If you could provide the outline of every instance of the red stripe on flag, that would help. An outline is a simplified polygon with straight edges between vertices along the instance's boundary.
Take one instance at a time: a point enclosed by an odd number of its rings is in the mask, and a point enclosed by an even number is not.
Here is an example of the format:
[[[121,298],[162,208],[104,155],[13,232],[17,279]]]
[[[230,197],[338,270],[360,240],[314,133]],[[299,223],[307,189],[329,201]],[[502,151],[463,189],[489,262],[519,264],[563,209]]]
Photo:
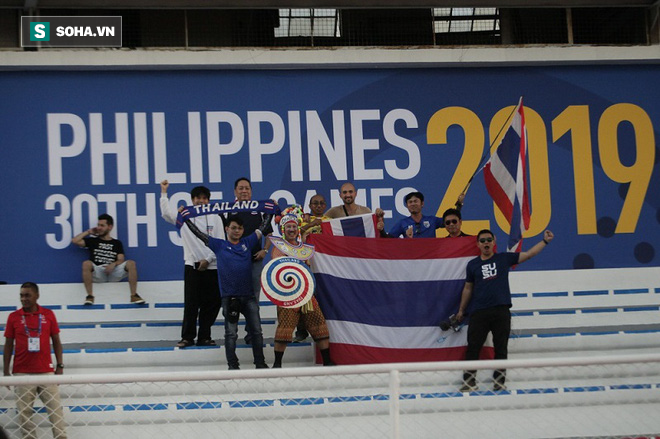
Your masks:
[[[332,361],[339,365],[369,364],[378,363],[430,362],[431,361],[463,361],[465,357],[466,346],[435,349],[405,349],[383,348],[371,347],[347,344],[335,343],[331,343],[331,355]],[[494,348],[486,346],[481,349],[480,359],[494,359]],[[316,363],[322,363],[318,349],[317,348]]]
[[[394,260],[405,259],[409,260],[442,259],[471,256],[480,254],[476,245],[476,238],[472,236],[452,238],[382,239],[330,236],[319,234],[317,235],[309,235],[307,242],[314,245],[316,252],[320,252],[328,255],[354,258],[373,259],[390,259]]]
[[[522,223],[524,226],[524,230],[528,230],[530,222],[530,210],[529,201],[527,171],[526,148],[527,143],[526,132],[526,126],[524,114],[524,107],[522,103],[522,99],[521,97],[520,104],[518,111],[521,119],[521,128],[520,155],[522,166],[523,189],[522,212]]]
[[[508,196],[500,184],[499,184],[490,170],[490,162],[485,165],[483,170],[487,190],[494,202],[502,212],[506,220],[510,222],[513,212],[513,206]]]

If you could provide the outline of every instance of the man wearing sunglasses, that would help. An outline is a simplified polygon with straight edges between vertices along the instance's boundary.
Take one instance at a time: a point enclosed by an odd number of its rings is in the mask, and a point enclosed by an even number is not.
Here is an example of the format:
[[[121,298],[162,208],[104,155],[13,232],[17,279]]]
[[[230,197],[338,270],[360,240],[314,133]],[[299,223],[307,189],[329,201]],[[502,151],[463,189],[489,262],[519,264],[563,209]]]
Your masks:
[[[462,217],[460,209],[451,208],[444,211],[443,218],[444,226],[448,234],[445,238],[453,238],[457,237],[470,236],[461,231],[462,225]]]
[[[389,234],[380,233],[384,237],[393,237],[397,238],[401,236],[411,238],[436,238],[436,229],[444,227],[444,219],[434,216],[423,215],[422,211],[424,204],[424,195],[419,191],[408,193],[404,198],[404,202],[411,215],[401,220],[390,230]],[[460,213],[460,209],[463,204],[464,194],[460,194],[456,205],[456,209],[450,209]]]
[[[456,318],[460,323],[468,310],[470,319],[468,327],[466,361],[477,360],[488,333],[492,332],[495,355],[494,359],[506,359],[508,352],[508,340],[510,335],[511,323],[510,309],[512,305],[508,276],[511,267],[524,262],[540,253],[555,238],[551,230],[545,230],[542,240],[526,252],[515,253],[511,252],[496,253],[494,249],[496,242],[495,236],[490,230],[484,229],[477,236],[477,245],[481,254],[467,263],[466,280]],[[469,392],[477,390],[476,377],[476,370],[464,371],[462,392]],[[495,392],[505,390],[506,370],[495,370],[493,374]]]

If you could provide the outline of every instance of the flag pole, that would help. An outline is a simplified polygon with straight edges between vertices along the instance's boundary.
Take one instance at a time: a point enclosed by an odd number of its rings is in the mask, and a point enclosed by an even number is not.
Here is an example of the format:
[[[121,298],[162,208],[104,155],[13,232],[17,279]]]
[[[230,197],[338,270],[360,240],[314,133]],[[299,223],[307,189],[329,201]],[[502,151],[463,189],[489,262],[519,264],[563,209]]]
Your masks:
[[[487,150],[483,153],[476,171],[471,176],[462,192],[465,196],[474,178],[479,172],[483,170],[483,166],[484,160],[490,152],[491,149],[495,142],[499,137],[502,131],[509,123],[516,109],[522,102],[523,96],[521,96],[518,105],[514,106],[514,107],[501,127],[497,134],[493,139]]]

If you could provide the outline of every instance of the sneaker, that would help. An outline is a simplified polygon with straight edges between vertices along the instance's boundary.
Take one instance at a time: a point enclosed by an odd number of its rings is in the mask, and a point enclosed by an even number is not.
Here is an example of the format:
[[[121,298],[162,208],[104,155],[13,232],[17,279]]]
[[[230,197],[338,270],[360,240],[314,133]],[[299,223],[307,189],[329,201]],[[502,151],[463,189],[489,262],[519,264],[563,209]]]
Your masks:
[[[282,368],[282,364],[280,363],[274,363],[272,367],[272,368],[276,369],[274,368]]]
[[[505,384],[497,382],[494,382],[493,389],[495,391],[503,391],[507,390],[507,386]]]
[[[90,295],[87,295],[85,300],[84,305],[93,305],[94,303],[94,296]]]
[[[258,369],[268,369],[269,367],[266,363],[262,363],[260,364],[256,364],[255,368]]]
[[[190,346],[193,346],[194,344],[193,342],[185,339],[183,339],[177,343],[176,346],[177,347],[183,349]]]
[[[467,383],[467,382],[463,384],[459,390],[460,392],[464,393],[477,391],[478,389],[478,385],[477,387],[476,383]]]
[[[229,365],[228,366],[228,370],[240,370],[240,368],[238,364],[233,365],[231,364]]]
[[[141,298],[138,294],[134,294],[136,295],[131,295],[130,303],[135,304],[141,305],[146,303],[145,300]]]
[[[210,339],[205,339],[207,340],[198,340],[197,342],[197,346],[217,346],[216,342],[214,340]]]

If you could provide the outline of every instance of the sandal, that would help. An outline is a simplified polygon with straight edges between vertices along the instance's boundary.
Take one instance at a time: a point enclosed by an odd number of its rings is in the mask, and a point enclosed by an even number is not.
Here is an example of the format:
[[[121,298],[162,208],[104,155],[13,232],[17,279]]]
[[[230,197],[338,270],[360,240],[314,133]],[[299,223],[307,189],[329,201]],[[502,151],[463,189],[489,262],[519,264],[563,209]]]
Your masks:
[[[215,341],[211,339],[206,339],[208,340],[198,340],[197,342],[197,346],[217,346],[216,342]]]
[[[191,346],[195,345],[194,344],[193,342],[185,339],[183,339],[177,343],[176,346],[177,347],[182,349]]]

